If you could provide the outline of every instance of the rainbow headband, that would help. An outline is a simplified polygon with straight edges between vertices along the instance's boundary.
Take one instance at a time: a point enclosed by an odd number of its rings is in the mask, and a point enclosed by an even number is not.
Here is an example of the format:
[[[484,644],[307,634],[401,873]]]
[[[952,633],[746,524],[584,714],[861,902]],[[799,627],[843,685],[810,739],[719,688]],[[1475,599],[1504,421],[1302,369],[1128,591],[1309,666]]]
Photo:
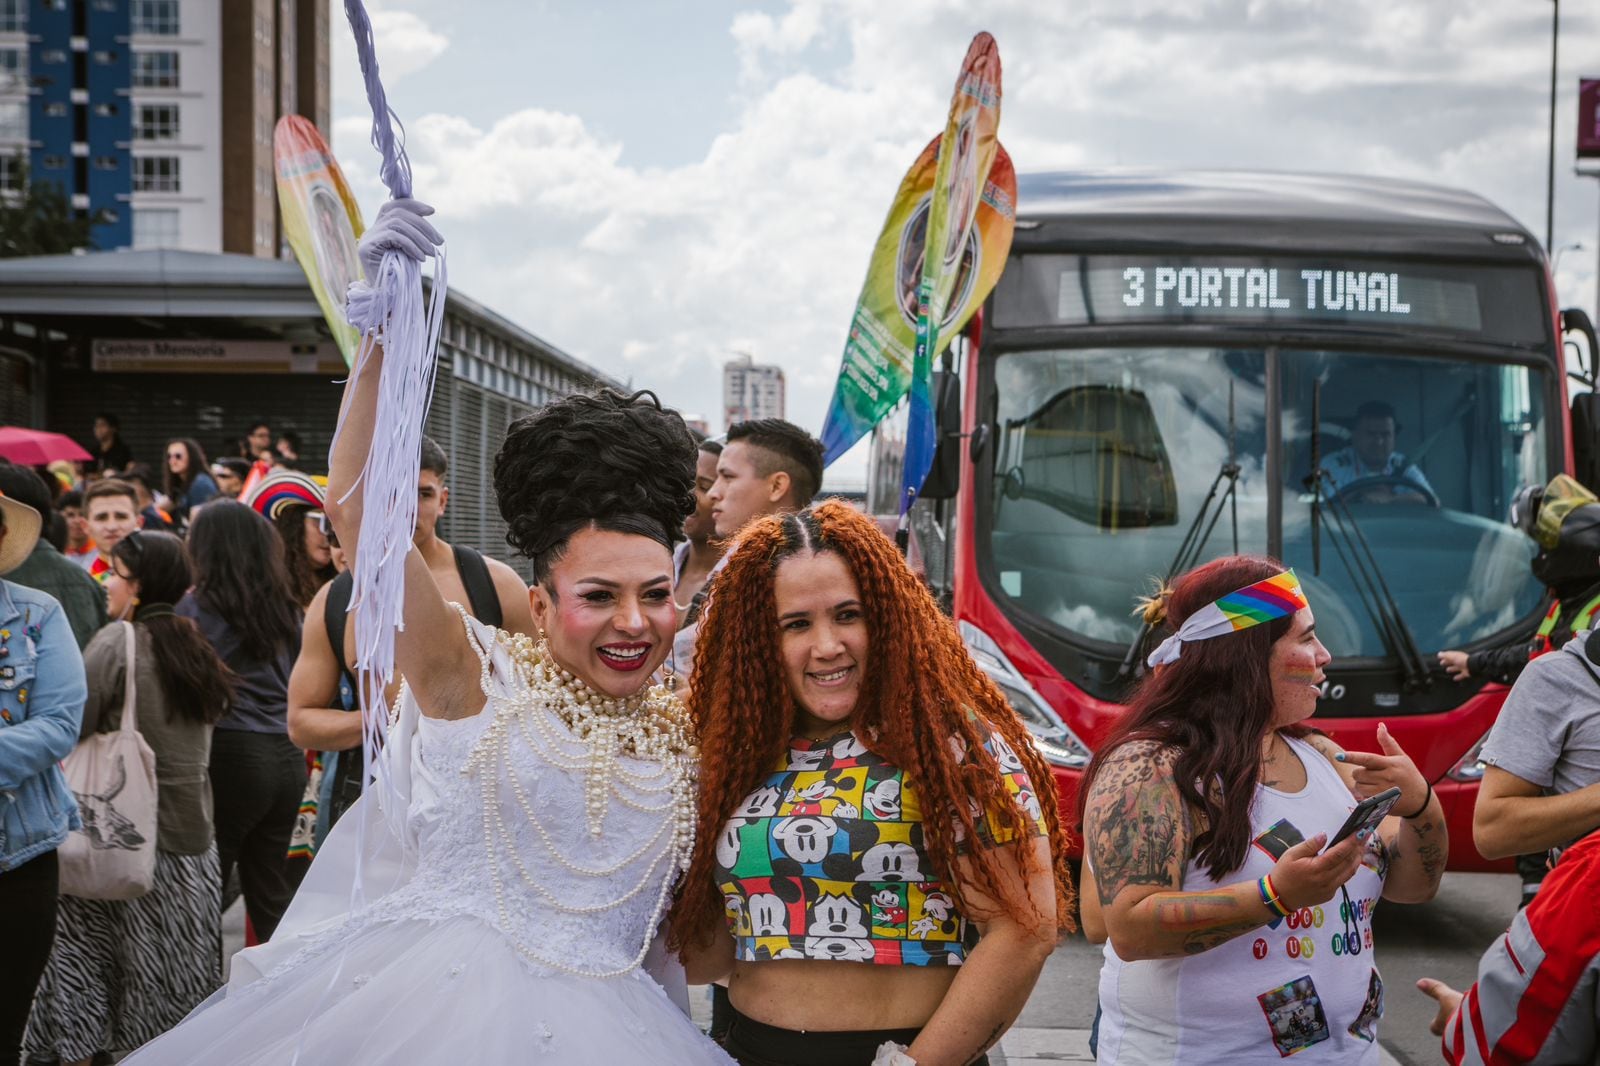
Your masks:
[[[1190,615],[1176,632],[1161,643],[1148,657],[1147,663],[1152,668],[1177,662],[1183,644],[1225,635],[1292,614],[1310,605],[1292,569],[1222,597]]]

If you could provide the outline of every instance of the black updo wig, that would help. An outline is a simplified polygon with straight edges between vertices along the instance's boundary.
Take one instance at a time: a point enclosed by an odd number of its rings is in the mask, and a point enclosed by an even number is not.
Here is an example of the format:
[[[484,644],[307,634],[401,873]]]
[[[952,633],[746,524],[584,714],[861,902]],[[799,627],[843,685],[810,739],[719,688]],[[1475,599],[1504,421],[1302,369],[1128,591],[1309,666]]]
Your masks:
[[[513,423],[495,459],[493,480],[500,512],[507,525],[506,542],[533,562],[535,581],[543,585],[569,539],[580,530],[590,528],[646,536],[670,549],[682,536],[682,523],[696,509],[693,490],[697,447],[679,413],[662,407],[654,393],[643,390],[627,396],[607,388],[596,393],[569,396]]]

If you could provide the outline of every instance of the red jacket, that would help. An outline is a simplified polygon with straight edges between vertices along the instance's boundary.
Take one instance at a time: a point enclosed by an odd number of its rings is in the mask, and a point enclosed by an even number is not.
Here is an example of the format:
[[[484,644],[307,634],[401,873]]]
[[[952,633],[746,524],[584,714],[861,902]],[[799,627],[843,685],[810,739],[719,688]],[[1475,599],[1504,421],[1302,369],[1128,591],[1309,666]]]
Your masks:
[[[1455,1066],[1547,1066],[1600,1061],[1600,927],[1600,834],[1597,830],[1567,849],[1531,904],[1518,915],[1505,935],[1482,956],[1477,982],[1469,989],[1446,1027],[1442,1045],[1445,1060]]]

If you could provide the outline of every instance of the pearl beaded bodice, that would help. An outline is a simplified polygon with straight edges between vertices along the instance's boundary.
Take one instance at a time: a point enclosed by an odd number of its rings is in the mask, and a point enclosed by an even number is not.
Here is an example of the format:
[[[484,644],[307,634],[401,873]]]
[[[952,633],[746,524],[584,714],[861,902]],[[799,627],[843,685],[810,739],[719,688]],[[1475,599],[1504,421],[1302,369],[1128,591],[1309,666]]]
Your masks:
[[[552,682],[531,670],[530,648],[469,621],[469,629],[492,650],[484,662],[485,707],[476,717],[455,721],[420,718],[413,762],[413,786],[409,820],[417,845],[417,871],[405,886],[374,904],[379,917],[473,915],[498,928],[536,969],[600,978],[630,973],[640,965],[692,840],[692,753],[674,754],[660,744],[653,759],[627,753],[649,745],[619,745],[616,727],[586,728]]]

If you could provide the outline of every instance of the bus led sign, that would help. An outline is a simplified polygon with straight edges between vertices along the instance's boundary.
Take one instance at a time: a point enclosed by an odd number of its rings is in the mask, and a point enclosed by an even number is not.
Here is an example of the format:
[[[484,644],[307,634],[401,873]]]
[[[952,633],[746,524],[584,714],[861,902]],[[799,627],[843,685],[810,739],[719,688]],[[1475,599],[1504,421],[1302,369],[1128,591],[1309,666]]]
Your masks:
[[[1550,334],[1547,316],[1528,314],[1527,307],[1543,307],[1537,266],[1441,261],[1407,261],[1351,256],[1241,256],[1163,252],[1124,254],[1030,252],[1014,252],[994,292],[991,326],[998,329],[1097,326],[1178,326],[1187,324],[1273,326],[1303,329],[1358,327],[1448,334],[1520,344],[1544,343]]]
[[[1341,312],[1345,311],[1395,315],[1411,315],[1411,305],[1400,297],[1400,274],[1385,271],[1300,269],[1298,283],[1291,281],[1280,287],[1280,268],[1229,266],[1163,266],[1127,266],[1121,273],[1126,287],[1121,300],[1127,308],[1141,308],[1149,301],[1157,308],[1173,303],[1182,308],[1267,309]],[[1071,305],[1073,301],[1063,274],[1062,300]],[[1070,306],[1061,310],[1060,317],[1068,317]]]

